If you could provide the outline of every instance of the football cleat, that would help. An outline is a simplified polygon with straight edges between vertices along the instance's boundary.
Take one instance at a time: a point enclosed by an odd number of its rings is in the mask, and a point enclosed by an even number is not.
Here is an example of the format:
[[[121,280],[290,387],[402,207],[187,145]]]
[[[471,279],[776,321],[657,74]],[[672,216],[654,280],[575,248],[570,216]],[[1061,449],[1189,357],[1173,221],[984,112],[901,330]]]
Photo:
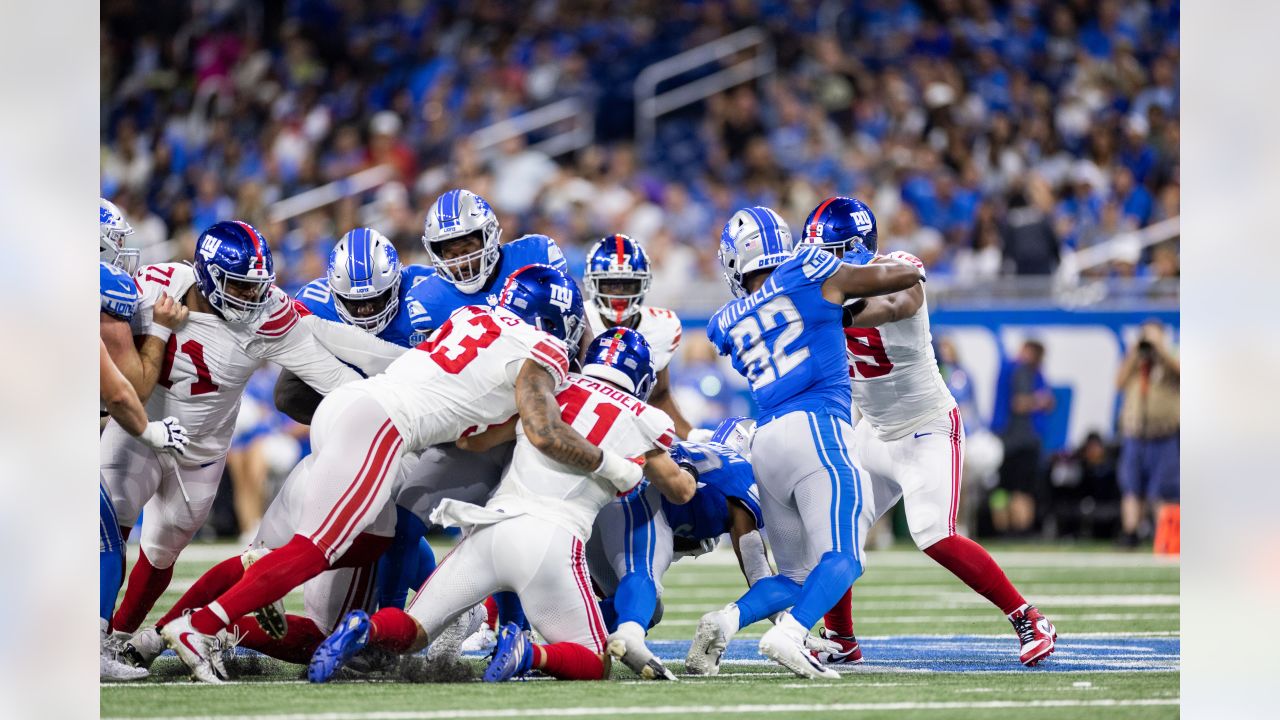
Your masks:
[[[852,636],[841,636],[825,628],[820,628],[820,637],[815,637],[811,635],[806,638],[806,645],[815,655],[819,661],[827,665],[851,665],[863,663],[863,656],[856,637]]]
[[[367,645],[371,625],[369,615],[364,610],[353,610],[347,614],[336,630],[318,646],[308,666],[307,676],[310,683],[323,683],[328,681],[346,662]]]
[[[515,623],[508,623],[499,630],[497,643],[491,660],[482,677],[485,682],[500,682],[523,676],[532,668],[533,654],[532,642],[529,633],[520,629]]]
[[[1027,667],[1035,666],[1055,651],[1056,629],[1044,615],[1034,606],[1028,605],[1016,611],[1009,618],[1021,642],[1020,661]]]
[[[465,612],[444,628],[430,644],[427,651],[427,662],[439,662],[444,660],[455,661],[461,656],[463,642],[472,636],[484,623],[486,613],[483,605],[476,605]]]
[[[727,608],[705,614],[699,621],[691,647],[686,658],[686,673],[697,675],[718,675],[721,658],[731,638],[737,630]]]
[[[789,669],[798,676],[808,678],[840,679],[840,674],[824,666],[806,647],[805,639],[809,634],[807,629],[802,626],[788,613],[783,613],[775,626],[770,629],[760,638],[759,649],[761,654]]]
[[[167,646],[172,649],[189,669],[196,680],[207,683],[219,684],[226,680],[228,676],[222,661],[222,643],[217,637],[206,635],[195,630],[188,614],[167,623],[160,633]]]
[[[463,642],[460,648],[460,652],[481,652],[492,649],[496,645],[497,637],[495,630],[486,624],[482,624],[480,628]]]
[[[254,611],[253,615],[262,629],[273,639],[280,640],[284,638],[287,633],[287,619],[283,599],[282,598]],[[257,547],[246,550],[241,556],[242,565],[246,571],[256,562],[270,553],[269,549]]]
[[[123,661],[135,667],[142,668],[149,668],[154,661],[166,648],[165,642],[161,636],[159,630],[154,627],[147,627],[138,632],[124,642],[120,651],[120,656]]]
[[[620,625],[615,632],[608,637],[606,646],[609,654],[620,661],[643,679],[654,680],[677,680],[676,676],[652,653],[645,643],[645,631],[635,622],[625,622]]]
[[[100,637],[100,680],[110,682],[133,681],[147,678],[149,674],[147,668],[135,667],[121,660],[117,650],[117,644],[103,633]]]

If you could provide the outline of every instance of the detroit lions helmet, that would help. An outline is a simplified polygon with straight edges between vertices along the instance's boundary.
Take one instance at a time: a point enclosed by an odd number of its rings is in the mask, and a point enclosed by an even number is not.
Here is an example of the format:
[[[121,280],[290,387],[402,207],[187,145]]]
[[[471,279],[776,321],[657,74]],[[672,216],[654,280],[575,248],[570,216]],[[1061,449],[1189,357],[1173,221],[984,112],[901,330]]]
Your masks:
[[[328,284],[335,297],[334,307],[339,317],[346,323],[360,328],[376,335],[386,328],[399,309],[399,293],[402,266],[395,248],[389,239],[375,230],[368,228],[356,228],[345,234],[338,242],[330,253],[327,272]]]
[[[193,266],[199,291],[224,319],[231,323],[248,324],[256,320],[267,307],[270,288],[275,280],[271,253],[265,238],[252,226],[240,221],[221,221],[207,228],[197,240]]]
[[[589,253],[584,278],[584,292],[586,298],[602,316],[614,323],[623,323],[638,311],[651,284],[652,272],[649,260],[641,245],[627,235],[615,234],[599,240]]]
[[[741,416],[727,418],[721,422],[711,436],[710,441],[728,446],[745,458],[749,458],[751,445],[757,425],[753,419]]]
[[[474,293],[484,285],[500,258],[499,243],[501,232],[498,220],[488,203],[481,197],[467,190],[455,189],[446,192],[437,199],[427,214],[422,241],[433,264],[441,276],[465,293]],[[473,236],[481,241],[480,249],[455,257],[445,258],[444,244]]]
[[[528,323],[562,340],[566,345],[570,358],[575,358],[585,322],[583,297],[574,281],[558,270],[548,265],[531,264],[518,269],[507,278],[499,295],[498,305],[507,309]]]
[[[737,298],[747,295],[743,282],[746,276],[754,272],[772,268],[783,263],[792,256],[794,248],[793,238],[786,222],[772,209],[757,206],[738,210],[723,227],[718,256],[731,291]]]
[[[140,299],[139,289],[132,277],[123,268],[104,262],[100,262],[100,311],[127,322],[133,317]]]
[[[100,198],[100,261],[120,268],[131,276],[137,271],[140,257],[138,249],[125,247],[124,239],[135,232],[117,206],[104,198]]]
[[[647,341],[639,332],[623,327],[612,327],[588,343],[581,374],[612,383],[643,401],[647,401],[657,379],[652,366],[650,348]]]
[[[851,264],[864,265],[876,256],[878,231],[875,216],[866,204],[855,198],[838,196],[824,200],[810,213],[805,222],[801,245],[815,245],[829,251]]]

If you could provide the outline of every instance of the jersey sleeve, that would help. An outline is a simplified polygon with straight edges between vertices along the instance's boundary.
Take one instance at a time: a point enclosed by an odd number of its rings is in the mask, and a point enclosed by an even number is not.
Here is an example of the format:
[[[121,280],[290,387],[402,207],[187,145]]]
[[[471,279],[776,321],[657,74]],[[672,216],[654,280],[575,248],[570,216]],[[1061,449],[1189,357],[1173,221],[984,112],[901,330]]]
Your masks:
[[[358,373],[340,361],[317,340],[308,324],[301,322],[301,317],[287,294],[273,287],[273,309],[257,329],[254,336],[245,346],[246,353],[260,359],[273,361],[296,375],[319,393],[327,394],[341,385],[359,379]],[[317,318],[315,322],[328,322]],[[279,305],[275,305],[278,297]]]
[[[515,258],[520,266],[536,263],[549,265],[562,272],[567,274],[567,262],[561,250],[553,239],[548,236],[539,234],[524,235],[512,242],[513,249],[517,250],[518,254]]]
[[[428,334],[439,327],[447,318],[434,318],[430,310],[429,293],[435,280],[429,276],[412,286],[406,296],[406,302],[405,309],[408,313],[410,324],[416,332]]]
[[[672,420],[665,412],[650,404],[638,418],[645,431],[646,438],[651,438],[653,448],[665,452],[670,452],[677,441]]]
[[[557,390],[563,388],[568,381],[569,365],[569,357],[562,344],[556,341],[549,335],[530,327],[532,337],[528,341],[530,345],[527,359],[531,359],[548,370],[555,380]]]
[[[132,317],[130,321],[131,329],[134,335],[144,335],[152,322],[154,306],[161,294],[165,294],[172,283],[174,271],[171,267],[164,265],[149,265],[139,269],[135,276],[135,280],[139,290],[139,298]]]
[[[707,337],[720,355],[728,355],[730,350],[728,332],[721,329],[721,319],[724,315],[724,308],[714,314],[708,322],[707,329]]]
[[[320,345],[343,362],[356,367],[368,377],[385,371],[392,362],[406,352],[406,348],[387,341],[351,325],[314,316],[306,316],[302,320]]]
[[[328,285],[327,278],[319,278],[312,281],[300,289],[295,297],[295,307],[300,313],[315,315],[327,319],[335,319],[335,314],[332,302],[332,294]]]
[[[795,268],[792,272],[802,278],[808,283],[821,284],[837,272],[841,263],[833,254],[816,247],[806,247],[799,250],[787,264]]]

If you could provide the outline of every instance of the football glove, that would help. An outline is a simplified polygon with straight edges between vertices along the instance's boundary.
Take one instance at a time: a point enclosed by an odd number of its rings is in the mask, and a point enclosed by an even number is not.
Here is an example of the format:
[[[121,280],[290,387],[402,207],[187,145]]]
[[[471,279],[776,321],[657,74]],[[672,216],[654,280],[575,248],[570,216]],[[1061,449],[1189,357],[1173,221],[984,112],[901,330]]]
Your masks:
[[[138,437],[143,443],[157,451],[164,451],[181,455],[185,454],[185,446],[190,442],[185,429],[178,421],[176,417],[171,416],[159,421],[150,422]]]

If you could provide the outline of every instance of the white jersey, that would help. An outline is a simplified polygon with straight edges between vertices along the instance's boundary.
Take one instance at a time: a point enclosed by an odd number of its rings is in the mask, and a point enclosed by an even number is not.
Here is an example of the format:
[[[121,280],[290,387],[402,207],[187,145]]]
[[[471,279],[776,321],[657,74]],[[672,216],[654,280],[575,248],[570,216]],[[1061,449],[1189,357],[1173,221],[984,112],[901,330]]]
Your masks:
[[[206,465],[224,456],[229,448],[244,388],[254,372],[268,359],[293,372],[323,395],[343,384],[359,379],[359,375],[322,347],[300,321],[290,296],[274,285],[269,289],[269,307],[254,324],[232,324],[211,313],[190,312],[187,321],[171,335],[155,389],[146,404],[148,418],[176,417],[187,430],[190,442],[180,463],[187,465]],[[131,323],[135,335],[145,334],[152,321],[154,304],[163,293],[181,302],[195,282],[194,268],[184,263],[167,263],[142,267],[135,278],[143,295]]]
[[[640,321],[634,329],[643,336],[650,346],[652,365],[655,375],[666,368],[679,347],[682,330],[681,322],[673,311],[662,308],[642,306],[638,310]],[[588,321],[593,338],[602,334],[609,328],[596,308],[588,308]]]
[[[594,520],[601,509],[617,497],[616,490],[607,482],[556,461],[537,450],[524,434],[522,425],[517,424],[517,443],[512,460],[486,508],[508,516],[528,514],[554,522],[585,542],[589,537]],[[653,449],[668,451],[675,439],[672,421],[666,413],[602,381],[575,374],[558,396],[562,418],[589,441],[602,449],[628,458],[642,456]]]
[[[559,390],[567,379],[569,359],[561,341],[527,323],[506,309],[465,306],[455,311],[424,343],[393,360],[384,373],[357,384],[382,405],[404,439],[406,452],[419,452],[432,445],[455,441],[461,436],[504,422],[516,414],[515,380],[526,359],[536,361],[553,374]]]
[[[845,328],[853,402],[881,440],[892,440],[912,432],[957,406],[939,371],[932,344],[926,300],[913,316],[874,328]]]

